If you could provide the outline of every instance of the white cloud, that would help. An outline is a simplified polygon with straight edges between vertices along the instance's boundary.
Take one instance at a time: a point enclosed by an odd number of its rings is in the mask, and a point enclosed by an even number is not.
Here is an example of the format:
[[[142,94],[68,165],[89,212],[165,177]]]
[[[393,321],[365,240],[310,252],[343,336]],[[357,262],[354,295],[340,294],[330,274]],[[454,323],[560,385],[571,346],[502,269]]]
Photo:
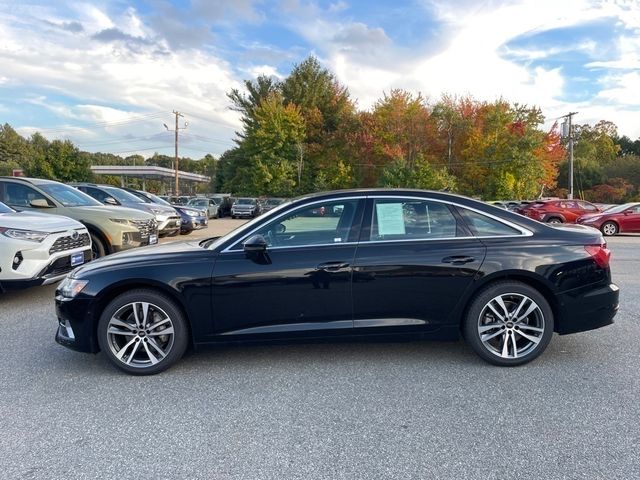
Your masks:
[[[127,9],[121,17],[111,18],[94,6],[81,5],[79,9],[85,31],[74,35],[38,27],[36,23],[27,24],[7,21],[6,17],[0,17],[0,63],[3,67],[3,78],[10,78],[12,85],[19,85],[27,90],[31,88],[79,99],[74,106],[52,101],[49,94],[27,98],[28,102],[47,109],[66,121],[121,122],[145,112],[167,112],[163,121],[171,123],[171,111],[175,109],[196,115],[201,118],[189,118],[190,130],[198,135],[220,141],[208,144],[201,142],[198,147],[219,154],[231,145],[234,132],[242,127],[237,114],[229,110],[226,92],[241,85],[234,77],[231,67],[223,60],[203,50],[185,50],[169,51],[165,42],[154,37],[132,8]],[[165,130],[159,118],[147,122],[109,127],[103,125],[67,130],[71,136],[79,141],[99,138],[110,139],[133,133],[138,137]],[[122,40],[100,41],[91,38],[95,34],[115,27],[126,37]],[[127,36],[144,40],[132,45]],[[123,110],[114,105],[127,105]],[[51,137],[60,131],[50,131]]]

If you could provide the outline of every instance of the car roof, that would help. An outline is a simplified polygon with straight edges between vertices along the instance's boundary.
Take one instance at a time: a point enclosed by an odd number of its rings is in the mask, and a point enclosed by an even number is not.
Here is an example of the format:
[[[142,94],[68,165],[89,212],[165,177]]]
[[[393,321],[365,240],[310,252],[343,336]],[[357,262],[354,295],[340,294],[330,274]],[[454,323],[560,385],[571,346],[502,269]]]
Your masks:
[[[34,185],[43,184],[51,184],[64,183],[58,181],[46,179],[37,178],[29,177],[24,177],[4,176],[0,176],[0,179],[17,181],[25,183],[29,183]]]

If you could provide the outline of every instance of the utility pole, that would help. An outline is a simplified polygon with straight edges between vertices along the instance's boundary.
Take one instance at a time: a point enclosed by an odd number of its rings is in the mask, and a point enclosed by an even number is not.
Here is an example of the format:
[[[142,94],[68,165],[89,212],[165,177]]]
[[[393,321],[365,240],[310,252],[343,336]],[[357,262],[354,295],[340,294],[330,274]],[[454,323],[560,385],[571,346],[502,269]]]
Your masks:
[[[574,199],[574,169],[573,134],[572,119],[573,115],[577,114],[579,112],[571,112],[563,117],[560,117],[565,119],[562,126],[562,131],[563,137],[568,138],[569,150],[569,186],[568,199]]]
[[[184,123],[184,127],[179,127],[179,117],[184,117],[184,115],[179,112],[174,110],[172,113],[175,115],[175,129],[173,130],[169,129],[167,125],[163,124],[168,131],[174,131],[175,135],[175,155],[174,159],[175,179],[175,194],[176,196],[180,194],[179,187],[179,159],[178,152],[179,134],[179,130],[187,129],[188,123],[186,122]]]

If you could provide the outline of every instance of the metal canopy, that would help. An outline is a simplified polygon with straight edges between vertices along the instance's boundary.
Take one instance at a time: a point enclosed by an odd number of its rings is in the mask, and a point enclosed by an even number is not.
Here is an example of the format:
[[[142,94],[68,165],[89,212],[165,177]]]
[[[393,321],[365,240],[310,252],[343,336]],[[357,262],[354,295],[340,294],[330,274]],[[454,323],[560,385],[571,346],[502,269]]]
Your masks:
[[[167,168],[154,166],[118,166],[111,165],[107,166],[91,166],[91,171],[96,175],[105,175],[135,177],[145,179],[150,179],[169,180],[175,177],[175,170]],[[184,171],[179,171],[179,178],[182,180],[204,183],[211,182],[211,177]]]

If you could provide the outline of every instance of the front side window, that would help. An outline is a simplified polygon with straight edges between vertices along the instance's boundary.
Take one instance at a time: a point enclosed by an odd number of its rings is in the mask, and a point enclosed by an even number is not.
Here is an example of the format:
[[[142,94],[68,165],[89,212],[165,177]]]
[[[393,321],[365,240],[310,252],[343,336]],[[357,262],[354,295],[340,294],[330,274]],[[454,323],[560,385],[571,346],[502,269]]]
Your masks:
[[[484,237],[520,235],[523,233],[518,230],[495,219],[474,211],[463,208],[458,209],[468,226],[474,236]]]
[[[375,241],[424,239],[452,238],[457,236],[458,229],[457,220],[447,205],[437,202],[427,200],[407,199],[397,199],[376,199],[373,206],[370,240]]]
[[[348,242],[360,199],[333,201],[299,208],[270,222],[252,234],[260,234],[266,239],[269,246],[273,247],[306,246],[336,244]],[[234,249],[242,248],[242,244],[237,244]]]
[[[55,206],[46,197],[36,190],[29,186],[17,183],[7,182],[5,185],[5,203],[10,206],[25,207],[30,207],[30,202],[34,200],[45,200],[51,207]]]

